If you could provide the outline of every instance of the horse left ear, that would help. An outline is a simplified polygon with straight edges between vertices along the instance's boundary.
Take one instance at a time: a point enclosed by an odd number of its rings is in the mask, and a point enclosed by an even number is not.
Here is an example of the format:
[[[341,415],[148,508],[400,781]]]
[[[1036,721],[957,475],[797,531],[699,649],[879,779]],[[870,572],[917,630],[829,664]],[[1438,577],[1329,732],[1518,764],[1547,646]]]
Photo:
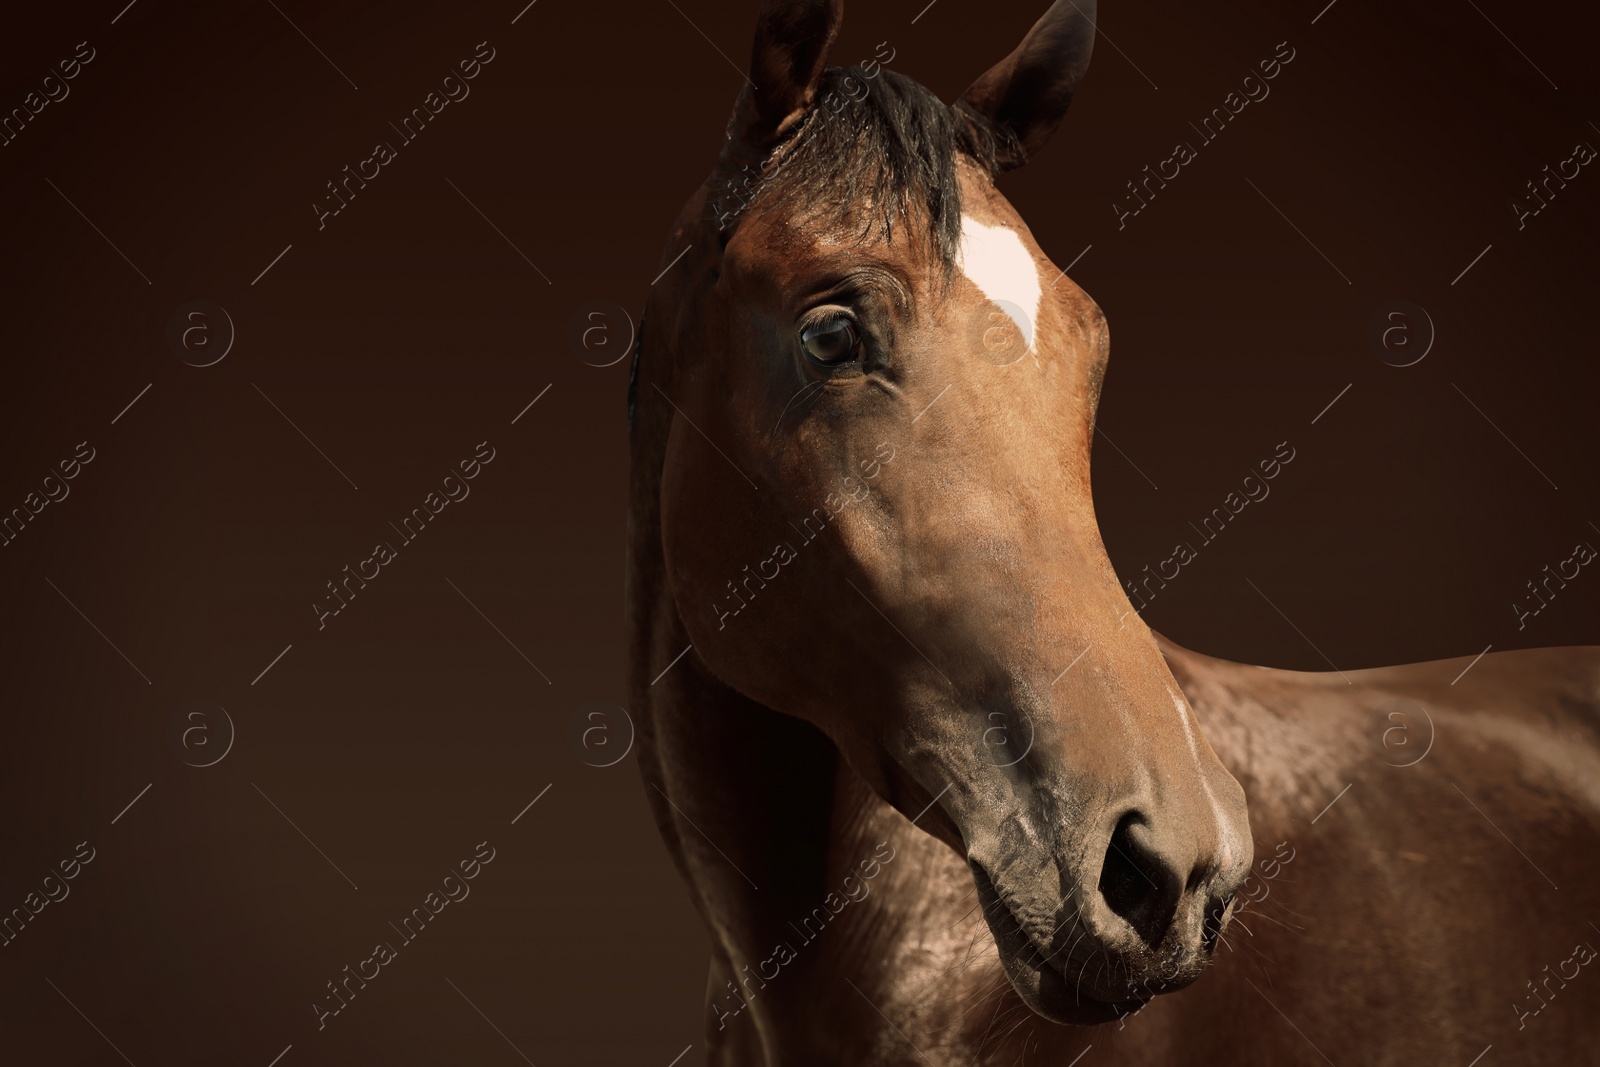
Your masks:
[[[960,99],[970,107],[1015,135],[1022,155],[1003,153],[999,161],[1004,170],[1020,166],[1045,144],[1063,118],[1088,67],[1095,34],[1096,0],[1057,0],[1006,58],[997,64],[970,86]]]
[[[810,108],[828,56],[843,19],[843,0],[763,0],[759,11],[752,50],[750,82],[741,93],[729,131],[732,138],[748,148],[761,150],[781,139]]]

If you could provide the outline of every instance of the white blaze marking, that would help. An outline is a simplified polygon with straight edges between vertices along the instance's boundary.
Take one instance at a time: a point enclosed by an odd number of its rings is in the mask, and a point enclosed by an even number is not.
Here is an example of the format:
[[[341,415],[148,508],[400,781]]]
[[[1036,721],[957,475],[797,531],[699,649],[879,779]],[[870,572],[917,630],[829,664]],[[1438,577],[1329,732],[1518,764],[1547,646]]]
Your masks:
[[[963,216],[960,261],[961,269],[991,301],[997,304],[1017,325],[1028,349],[1032,348],[1035,338],[1035,322],[1038,314],[1042,290],[1036,263],[1016,232],[1003,226],[988,226],[968,216]]]

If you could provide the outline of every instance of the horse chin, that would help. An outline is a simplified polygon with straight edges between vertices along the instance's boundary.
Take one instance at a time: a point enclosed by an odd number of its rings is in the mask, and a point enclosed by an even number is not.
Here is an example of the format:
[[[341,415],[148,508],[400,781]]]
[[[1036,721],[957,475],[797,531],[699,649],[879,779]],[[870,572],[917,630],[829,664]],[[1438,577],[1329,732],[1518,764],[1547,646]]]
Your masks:
[[[1137,1013],[1147,1002],[1140,1000],[1114,1002],[1098,1001],[1075,991],[1071,981],[1059,972],[1051,970],[1033,970],[1019,975],[1007,964],[1007,973],[1018,996],[1034,1013],[1051,1022],[1068,1025],[1091,1026],[1107,1023]]]

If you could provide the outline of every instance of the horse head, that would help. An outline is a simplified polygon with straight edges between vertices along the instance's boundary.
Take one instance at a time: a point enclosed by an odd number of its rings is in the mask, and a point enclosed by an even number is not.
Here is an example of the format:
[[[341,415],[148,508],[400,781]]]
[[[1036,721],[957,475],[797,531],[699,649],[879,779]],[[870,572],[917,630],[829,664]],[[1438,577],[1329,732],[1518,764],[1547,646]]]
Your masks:
[[[1097,1023],[1203,972],[1253,855],[1243,790],[1216,757],[1152,636],[1120,588],[1097,528],[1089,478],[1094,416],[1109,349],[1102,311],[1042,250],[995,180],[1036,155],[1064,117],[1088,64],[1094,33],[1092,0],[1058,0],[1009,55],[980,77],[952,107],[886,65],[888,54],[849,69],[826,65],[842,17],[842,0],[766,0],[758,18],[749,83],[737,101],[715,173],[680,214],[647,309],[647,374],[636,399],[668,421],[658,483],[664,579],[700,659],[729,688],[824,731],[850,766],[885,800],[965,857],[1009,980],[1032,1009],[1056,1021]]]

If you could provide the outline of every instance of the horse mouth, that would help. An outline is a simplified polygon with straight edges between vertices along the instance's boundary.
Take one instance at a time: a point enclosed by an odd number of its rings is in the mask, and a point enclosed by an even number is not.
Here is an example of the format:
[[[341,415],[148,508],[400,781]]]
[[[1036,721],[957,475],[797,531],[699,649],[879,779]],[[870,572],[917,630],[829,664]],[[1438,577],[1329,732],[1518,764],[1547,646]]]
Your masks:
[[[1058,1023],[1089,1025],[1111,1021],[1138,1011],[1150,998],[1104,988],[1098,981],[1110,958],[1093,940],[1084,926],[1081,912],[1052,933],[1052,940],[1064,940],[1063,949],[1052,950],[1024,925],[982,865],[972,861],[971,865],[981,908],[999,952],[1000,960],[1014,989],[1033,1012]]]

